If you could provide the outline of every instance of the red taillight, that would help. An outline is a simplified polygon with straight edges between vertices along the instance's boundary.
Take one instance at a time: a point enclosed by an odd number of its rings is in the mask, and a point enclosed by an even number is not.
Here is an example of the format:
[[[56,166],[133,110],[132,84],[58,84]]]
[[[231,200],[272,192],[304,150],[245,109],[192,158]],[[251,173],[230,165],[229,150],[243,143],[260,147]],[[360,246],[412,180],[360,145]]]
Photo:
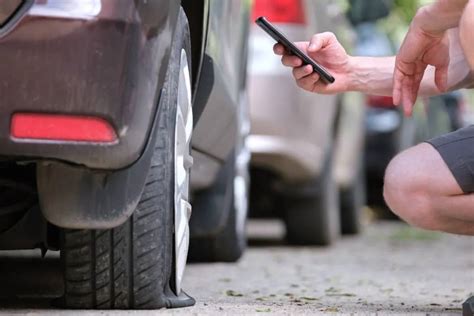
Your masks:
[[[388,96],[384,96],[368,95],[367,98],[367,105],[371,107],[386,108],[396,107],[393,103],[393,98]]]
[[[275,23],[282,23],[305,24],[305,16],[303,7],[302,0],[255,0],[252,15],[252,20],[254,21],[261,16],[265,16],[270,22]]]
[[[11,136],[17,139],[52,140],[63,141],[98,142],[105,143],[116,142],[117,136],[112,126],[104,119],[91,116],[79,116],[52,114],[30,113],[17,113],[12,116],[10,130]]]

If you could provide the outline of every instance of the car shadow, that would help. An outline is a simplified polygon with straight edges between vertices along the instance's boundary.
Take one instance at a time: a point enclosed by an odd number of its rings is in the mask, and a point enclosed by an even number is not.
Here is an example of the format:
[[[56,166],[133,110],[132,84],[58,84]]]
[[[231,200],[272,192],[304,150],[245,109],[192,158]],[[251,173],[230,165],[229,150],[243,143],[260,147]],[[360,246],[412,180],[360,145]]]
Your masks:
[[[44,309],[49,309],[54,308],[53,301],[61,296],[64,288],[59,257],[56,255],[49,255],[43,259],[37,252],[32,251],[15,253],[2,251],[0,254],[0,273],[1,277],[0,286],[0,314],[2,309],[23,309],[27,308]]]
[[[289,245],[285,239],[281,239],[263,238],[249,238],[248,241],[248,246],[251,247],[257,248],[274,247],[286,247]]]
[[[274,218],[272,219],[250,219],[247,223],[247,233],[248,243],[249,247],[263,247],[283,247],[288,246],[285,237],[285,228],[283,222],[279,219]]]

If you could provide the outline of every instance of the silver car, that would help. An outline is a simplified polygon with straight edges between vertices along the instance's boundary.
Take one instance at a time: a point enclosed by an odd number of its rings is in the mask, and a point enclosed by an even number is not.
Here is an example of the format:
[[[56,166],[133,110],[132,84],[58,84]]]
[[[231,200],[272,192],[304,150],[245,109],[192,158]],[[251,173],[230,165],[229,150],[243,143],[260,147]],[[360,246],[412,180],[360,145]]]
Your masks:
[[[364,181],[362,176],[364,127],[364,116],[361,96],[356,93],[328,96],[308,93],[297,87],[289,69],[282,66],[279,58],[272,54],[273,40],[252,22],[249,51],[249,84],[251,131],[247,144],[252,154],[251,164],[252,172],[251,207],[256,216],[281,216],[285,221],[288,241],[297,244],[312,244],[327,245],[334,241],[340,233],[356,233],[360,230],[359,214],[365,200]],[[252,17],[265,16],[293,41],[307,40],[315,33],[326,31],[335,32],[345,45],[349,46],[352,34],[338,5],[332,1],[298,0],[284,0],[274,1],[256,0]]]

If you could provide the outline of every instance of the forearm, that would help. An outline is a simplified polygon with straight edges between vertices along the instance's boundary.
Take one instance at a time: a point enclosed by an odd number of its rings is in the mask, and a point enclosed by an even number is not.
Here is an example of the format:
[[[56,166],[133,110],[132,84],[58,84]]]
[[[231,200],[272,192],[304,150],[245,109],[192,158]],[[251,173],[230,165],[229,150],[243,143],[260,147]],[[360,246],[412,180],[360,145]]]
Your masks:
[[[395,62],[395,57],[350,57],[350,71],[348,75],[347,85],[349,91],[356,91],[368,94],[391,96],[393,87],[393,73]],[[448,90],[453,90],[471,86],[474,82],[474,72],[470,70],[456,36],[457,32],[454,32],[451,41],[451,59],[448,72]],[[440,92],[436,86],[434,79],[435,71],[434,67],[429,66],[426,71],[420,86],[419,95],[428,96],[440,94]]]
[[[442,33],[447,30],[458,26],[465,7],[469,0],[438,0],[430,5],[420,8],[415,17],[413,23],[417,24],[422,30],[428,33]]]
[[[366,94],[391,96],[393,91],[393,74],[395,63],[395,56],[390,57],[351,57],[351,70],[348,82],[349,90],[361,92]],[[420,89],[420,94],[425,95],[433,95],[439,93],[434,82],[434,70],[429,67],[421,84]]]
[[[392,94],[393,80],[393,73],[395,62],[395,56],[390,57],[350,57],[350,68],[351,70],[348,75],[348,90],[362,92],[367,94],[382,95],[388,96]]]

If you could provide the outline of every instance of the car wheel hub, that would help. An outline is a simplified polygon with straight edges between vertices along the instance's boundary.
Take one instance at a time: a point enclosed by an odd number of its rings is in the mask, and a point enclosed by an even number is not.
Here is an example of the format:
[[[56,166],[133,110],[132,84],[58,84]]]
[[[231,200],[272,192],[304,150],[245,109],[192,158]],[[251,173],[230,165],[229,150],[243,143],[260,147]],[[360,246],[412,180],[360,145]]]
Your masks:
[[[191,83],[189,71],[187,52],[183,49],[181,52],[177,104],[175,131],[174,183],[175,235],[175,286],[176,294],[181,293],[181,283],[186,263],[189,244],[189,220],[191,213],[191,207],[189,195],[189,188],[190,172],[193,162],[190,152],[190,145],[193,126],[193,121],[191,97]]]

